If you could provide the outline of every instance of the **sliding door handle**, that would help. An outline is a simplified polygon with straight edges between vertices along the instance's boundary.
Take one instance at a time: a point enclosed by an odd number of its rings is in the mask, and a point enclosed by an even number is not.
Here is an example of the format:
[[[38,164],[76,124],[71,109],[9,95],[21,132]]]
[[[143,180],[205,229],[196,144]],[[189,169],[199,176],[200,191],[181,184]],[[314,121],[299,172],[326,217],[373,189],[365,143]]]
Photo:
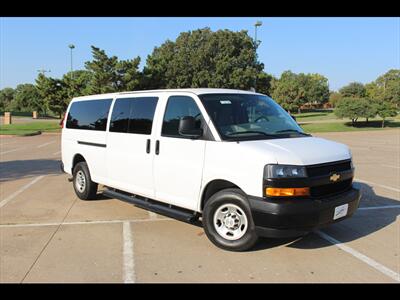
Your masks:
[[[155,150],[155,154],[158,155],[159,153],[160,148],[160,144],[159,140],[156,141]]]
[[[150,139],[147,139],[146,146],[146,153],[150,153],[151,145]]]

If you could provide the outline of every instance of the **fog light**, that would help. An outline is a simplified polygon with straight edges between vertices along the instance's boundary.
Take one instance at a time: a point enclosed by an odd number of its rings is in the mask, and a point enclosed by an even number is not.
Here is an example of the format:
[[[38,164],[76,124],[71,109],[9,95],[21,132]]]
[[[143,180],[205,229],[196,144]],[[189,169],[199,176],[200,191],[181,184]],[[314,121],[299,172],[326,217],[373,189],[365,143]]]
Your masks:
[[[291,196],[309,196],[310,194],[309,188],[308,187],[298,188],[279,188],[269,187],[267,188],[266,189],[266,195],[269,196],[273,196],[277,197],[282,196],[280,197]]]

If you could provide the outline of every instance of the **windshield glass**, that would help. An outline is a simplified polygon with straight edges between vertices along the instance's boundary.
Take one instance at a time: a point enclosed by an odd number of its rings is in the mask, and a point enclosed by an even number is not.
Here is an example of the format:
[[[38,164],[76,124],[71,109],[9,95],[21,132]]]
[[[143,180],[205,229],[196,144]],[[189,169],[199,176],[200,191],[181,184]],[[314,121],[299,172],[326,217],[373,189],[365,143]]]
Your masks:
[[[199,96],[209,115],[217,129],[223,140],[247,140],[277,138],[287,138],[307,136],[302,129],[288,113],[270,98],[263,95],[253,94],[205,94]]]

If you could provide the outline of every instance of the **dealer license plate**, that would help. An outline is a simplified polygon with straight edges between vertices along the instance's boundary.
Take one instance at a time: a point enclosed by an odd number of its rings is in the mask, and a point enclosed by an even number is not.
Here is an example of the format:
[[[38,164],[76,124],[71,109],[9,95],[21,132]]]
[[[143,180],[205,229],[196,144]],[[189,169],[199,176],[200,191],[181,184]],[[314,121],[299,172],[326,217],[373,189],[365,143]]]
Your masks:
[[[348,204],[344,204],[344,205],[337,206],[335,209],[333,219],[335,220],[343,217],[347,215],[348,209]]]

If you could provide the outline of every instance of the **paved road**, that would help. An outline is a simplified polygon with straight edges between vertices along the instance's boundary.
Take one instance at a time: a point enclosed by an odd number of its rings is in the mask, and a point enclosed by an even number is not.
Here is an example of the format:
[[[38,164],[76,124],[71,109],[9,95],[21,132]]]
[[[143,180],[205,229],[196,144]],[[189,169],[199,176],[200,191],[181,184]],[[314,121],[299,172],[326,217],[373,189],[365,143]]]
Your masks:
[[[360,208],[353,217],[299,239],[262,240],[254,250],[242,253],[228,252],[217,248],[210,243],[200,227],[184,223],[155,214],[118,200],[101,197],[95,201],[84,201],[77,199],[66,175],[59,172],[60,144],[60,135],[42,135],[31,137],[0,138],[0,282],[395,282],[400,282],[400,130],[395,130],[320,134],[315,135],[346,143],[351,147],[356,167],[356,184],[364,191]]]

